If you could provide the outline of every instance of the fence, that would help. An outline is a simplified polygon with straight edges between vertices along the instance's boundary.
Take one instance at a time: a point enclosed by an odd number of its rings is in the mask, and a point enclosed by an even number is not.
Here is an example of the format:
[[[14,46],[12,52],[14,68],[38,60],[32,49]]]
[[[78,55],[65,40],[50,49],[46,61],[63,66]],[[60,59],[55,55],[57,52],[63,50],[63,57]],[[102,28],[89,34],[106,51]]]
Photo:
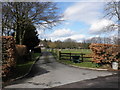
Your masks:
[[[91,62],[91,60],[85,60],[85,58],[91,58],[93,57],[88,57],[84,56],[87,54],[81,53],[62,53],[60,50],[58,56],[59,54],[59,60],[64,60],[62,59],[67,60],[80,59],[80,61],[84,62],[82,61],[87,62]]]

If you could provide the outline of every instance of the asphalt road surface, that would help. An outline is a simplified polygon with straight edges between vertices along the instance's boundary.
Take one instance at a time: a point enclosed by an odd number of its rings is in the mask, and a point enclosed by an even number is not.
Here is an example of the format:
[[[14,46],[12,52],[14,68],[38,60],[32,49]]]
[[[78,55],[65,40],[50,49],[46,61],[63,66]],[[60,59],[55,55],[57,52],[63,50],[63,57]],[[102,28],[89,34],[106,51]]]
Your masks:
[[[93,79],[95,78],[107,76],[115,74],[115,72],[103,71],[99,71],[83,69],[76,68],[72,67],[56,62],[54,58],[51,53],[47,52],[43,52],[43,54],[39,60],[35,63],[31,71],[25,78],[12,82],[11,85],[6,86],[5,88],[49,88],[56,87],[67,84],[78,82],[85,80]],[[91,82],[90,84],[92,84]],[[78,85],[77,83],[76,85]],[[66,85],[65,87],[67,87]],[[96,86],[97,88],[97,85]]]

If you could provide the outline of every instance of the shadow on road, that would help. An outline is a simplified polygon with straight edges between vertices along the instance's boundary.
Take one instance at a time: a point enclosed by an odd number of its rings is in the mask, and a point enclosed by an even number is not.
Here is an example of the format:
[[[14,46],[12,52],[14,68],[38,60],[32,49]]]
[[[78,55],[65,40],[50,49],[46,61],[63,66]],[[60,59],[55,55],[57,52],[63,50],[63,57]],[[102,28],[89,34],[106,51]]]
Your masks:
[[[44,74],[49,72],[51,71],[48,71],[45,69],[41,67],[39,66],[41,66],[40,61],[40,60],[41,59],[37,60],[35,64],[33,66],[28,74],[24,77],[20,79],[18,79],[9,83],[7,86],[9,85],[20,84],[21,83],[25,83],[25,81],[33,77]],[[43,53],[43,55],[44,55],[44,54]]]
[[[42,68],[35,64],[32,68],[28,75],[25,76],[25,78],[29,78],[43,74],[50,72],[46,70],[47,69]]]

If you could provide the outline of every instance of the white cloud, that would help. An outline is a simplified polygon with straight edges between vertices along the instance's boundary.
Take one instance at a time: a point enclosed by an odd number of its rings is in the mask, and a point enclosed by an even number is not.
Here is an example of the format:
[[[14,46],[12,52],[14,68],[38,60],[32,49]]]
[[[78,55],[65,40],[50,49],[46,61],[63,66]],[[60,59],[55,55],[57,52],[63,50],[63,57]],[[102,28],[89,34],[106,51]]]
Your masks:
[[[57,30],[56,30],[52,33],[50,35],[46,35],[47,39],[52,39],[50,40],[55,41],[59,40],[64,41],[66,39],[70,38],[77,41],[80,41],[86,36],[81,34],[76,33],[73,31],[69,29],[59,29]]]
[[[113,24],[114,22],[110,20],[104,19],[100,20],[99,20],[91,24],[90,31],[92,33],[97,33],[104,32],[104,28]]]
[[[114,23],[114,22],[110,20],[104,19],[101,20],[100,18],[103,17],[103,12],[100,10],[104,10],[101,8],[105,8],[103,7],[105,3],[103,2],[78,2],[74,4],[66,9],[64,13],[64,18],[68,20],[80,22],[90,25],[91,26],[87,28],[90,28],[88,29],[90,33],[89,34],[93,33],[96,34],[102,33],[105,29],[104,29],[105,27],[110,25]]]
[[[69,38],[70,38],[77,41],[82,41],[85,37],[85,35],[79,34],[74,34],[76,35],[72,35],[67,37],[51,37],[51,40],[55,41],[59,40],[63,41]],[[50,38],[50,37],[49,36],[49,38]]]
[[[51,34],[50,33],[49,37],[65,37],[73,35],[74,33],[72,30],[68,29],[60,29],[56,30]]]
[[[73,35],[67,38],[71,38],[71,39],[79,41],[80,40],[86,37],[85,36],[85,35],[80,34],[77,34]]]
[[[90,24],[94,22],[98,19],[98,17],[102,15],[100,11],[99,13],[99,9],[101,9],[101,8],[103,4],[104,3],[92,2],[78,2],[73,5],[67,8],[64,13],[64,19],[76,21],[84,22],[85,23]]]
[[[38,34],[41,35],[44,33],[44,30],[37,30]]]

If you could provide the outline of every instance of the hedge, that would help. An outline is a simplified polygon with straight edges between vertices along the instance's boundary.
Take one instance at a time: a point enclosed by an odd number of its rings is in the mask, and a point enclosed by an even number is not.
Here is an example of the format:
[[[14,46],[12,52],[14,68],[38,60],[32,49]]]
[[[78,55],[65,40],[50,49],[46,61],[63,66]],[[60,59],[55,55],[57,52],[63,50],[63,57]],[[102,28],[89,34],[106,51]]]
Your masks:
[[[27,53],[27,49],[26,45],[15,45],[16,49],[16,54],[17,60],[17,64],[20,64],[25,62],[29,60],[28,59],[32,58],[29,56],[29,53]]]
[[[4,36],[0,37],[1,39],[2,37],[2,75],[3,79],[9,76],[13,68],[14,68],[16,64],[15,60],[16,62],[16,54],[15,50],[16,52],[15,47],[15,42],[13,37],[11,36]]]
[[[116,62],[120,61],[120,45],[105,44],[98,44],[92,43],[90,46],[90,48],[93,52],[93,60],[92,61],[96,63],[112,63],[114,61],[118,61]]]

